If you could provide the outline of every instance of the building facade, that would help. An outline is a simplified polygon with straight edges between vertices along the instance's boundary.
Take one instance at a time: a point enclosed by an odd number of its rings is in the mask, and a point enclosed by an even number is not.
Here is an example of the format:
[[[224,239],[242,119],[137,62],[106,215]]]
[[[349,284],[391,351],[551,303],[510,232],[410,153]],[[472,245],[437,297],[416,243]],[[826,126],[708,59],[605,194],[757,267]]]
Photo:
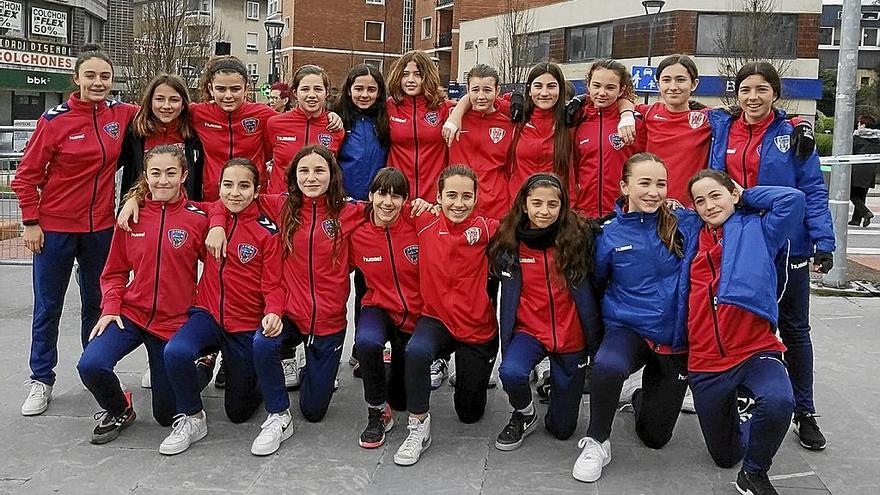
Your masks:
[[[862,0],[860,28],[861,32],[858,60],[858,81],[862,87],[878,80],[880,76],[880,5],[874,0]],[[837,69],[841,31],[842,0],[823,0],[819,31],[819,55],[820,69]]]
[[[669,0],[653,22],[652,65],[647,63],[651,17],[645,14],[640,2],[597,2],[593,0],[572,0],[566,2],[533,9],[531,28],[522,34],[525,47],[519,65],[526,66],[547,60],[559,63],[568,79],[582,92],[585,74],[594,59],[609,57],[617,59],[629,67],[655,65],[666,55],[684,53],[693,56],[700,73],[700,83],[694,95],[706,105],[719,105],[734,95],[731,76],[742,54],[757,46],[761,57],[772,57],[778,67],[782,67],[784,105],[791,112],[808,116],[815,115],[815,100],[821,98],[822,86],[818,78],[819,60],[818,49],[819,21],[822,8],[821,0],[775,0],[773,11],[765,21],[773,29],[763,29],[758,36],[744,36],[748,12],[732,9],[730,0]],[[495,66],[502,59],[498,15],[460,24],[459,77],[478,61]]]

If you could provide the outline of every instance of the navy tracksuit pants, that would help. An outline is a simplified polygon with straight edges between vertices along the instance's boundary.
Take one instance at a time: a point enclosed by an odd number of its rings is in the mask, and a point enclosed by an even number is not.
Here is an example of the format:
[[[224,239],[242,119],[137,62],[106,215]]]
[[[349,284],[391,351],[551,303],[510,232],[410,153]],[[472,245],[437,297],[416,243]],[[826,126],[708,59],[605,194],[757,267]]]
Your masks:
[[[716,373],[690,371],[689,380],[700,425],[709,452],[716,464],[724,468],[732,467],[742,460],[744,470],[749,473],[767,473],[789,427],[794,406],[791,383],[780,354],[767,352],[756,354],[730,370]]]
[[[499,377],[512,407],[517,410],[526,408],[532,401],[532,392],[529,381],[531,371],[545,356],[550,358],[550,400],[548,409],[544,419],[546,429],[560,440],[568,439],[576,430],[588,356],[584,351],[572,353],[551,353],[533,336],[520,332],[514,332],[510,341],[502,353],[502,360],[499,370]]]
[[[308,343],[309,335],[303,335],[291,320],[286,316],[282,318],[283,328],[280,335],[266,338],[261,327],[254,333],[253,348],[253,357],[259,386],[268,413],[281,413],[291,406],[285,385],[280,353],[284,339],[292,339],[295,346],[305,341],[306,364],[300,375],[301,385],[299,391],[299,399],[300,409],[305,419],[310,422],[320,421],[325,416],[333,393],[334,385],[344,342],[345,330],[326,336],[313,336],[312,341]]]
[[[88,343],[88,336],[100,317],[101,290],[99,281],[109,252],[113,228],[96,232],[81,233],[44,232],[44,245],[40,254],[33,255],[33,275],[34,307],[32,325],[32,339],[30,357],[31,378],[51,386],[56,382],[54,369],[58,360],[58,347],[59,324],[74,262],[79,263],[78,278],[82,306],[81,313],[81,341],[84,350]]]
[[[256,373],[254,369],[253,354],[254,331],[246,332],[227,333],[218,324],[211,314],[203,309],[193,307],[189,314],[189,319],[170,340],[164,350],[165,367],[176,399],[177,413],[193,415],[203,410],[199,372],[194,360],[208,353],[222,350],[227,373],[227,383],[224,394],[224,404],[227,417],[234,423],[240,423],[248,420],[261,403],[261,396],[257,386]]]
[[[777,277],[780,294],[778,327],[780,336],[787,349],[784,355],[792,386],[795,400],[795,413],[816,413],[813,398],[813,348],[811,340],[809,318],[810,279],[809,275],[810,265],[808,258],[787,258],[781,255],[777,260]]]
[[[405,347],[412,335],[399,329],[391,320],[384,309],[372,306],[365,306],[360,311],[360,316],[356,329],[355,344],[357,348],[356,356],[360,365],[365,401],[371,406],[379,406],[387,402],[394,410],[402,411],[406,410],[405,370]],[[390,375],[386,378],[383,355],[386,342],[390,342],[392,350]]]
[[[630,374],[643,366],[642,388],[633,397],[633,405],[635,413],[636,433],[646,446],[656,449],[661,448],[671,439],[687,387],[687,354],[664,355],[653,352],[644,339],[633,331],[626,328],[608,328],[602,342],[592,368],[590,411],[590,420],[587,435],[602,443],[609,438],[623,383]]]
[[[428,412],[431,391],[430,380],[430,367],[435,358],[455,352],[456,379],[454,395],[455,410],[460,420],[465,423],[474,423],[483,417],[487,400],[487,387],[498,349],[498,338],[494,337],[483,344],[470,344],[456,340],[443,323],[436,319],[423,316],[417,322],[415,330],[406,347],[406,387],[407,409],[414,414],[424,414]]]

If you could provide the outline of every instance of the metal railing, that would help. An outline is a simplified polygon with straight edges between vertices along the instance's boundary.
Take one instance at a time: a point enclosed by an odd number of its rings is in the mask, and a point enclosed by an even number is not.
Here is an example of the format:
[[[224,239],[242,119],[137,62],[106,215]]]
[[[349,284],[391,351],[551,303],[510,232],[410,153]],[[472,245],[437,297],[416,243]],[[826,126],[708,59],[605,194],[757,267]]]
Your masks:
[[[21,238],[23,228],[21,224],[21,214],[17,199],[10,186],[18,164],[23,154],[20,150],[35,128],[31,126],[0,126],[0,135],[12,134],[14,138],[10,141],[9,150],[0,151],[0,264],[31,264],[32,258],[30,251],[26,249]],[[6,148],[7,140],[0,141]]]

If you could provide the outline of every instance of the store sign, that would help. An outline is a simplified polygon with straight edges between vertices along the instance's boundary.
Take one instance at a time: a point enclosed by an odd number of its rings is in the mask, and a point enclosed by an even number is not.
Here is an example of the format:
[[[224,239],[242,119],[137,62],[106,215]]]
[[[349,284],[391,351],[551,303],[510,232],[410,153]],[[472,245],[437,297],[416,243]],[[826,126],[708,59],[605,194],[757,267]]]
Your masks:
[[[22,5],[21,3],[4,0],[0,0],[0,29],[10,29],[16,31],[22,31]]]
[[[62,45],[33,40],[28,40],[17,38],[13,38],[0,36],[0,49],[3,49],[26,52],[33,52],[51,55],[70,55],[70,46],[66,45]]]
[[[31,52],[25,52],[9,50],[0,48],[0,63],[25,66],[67,70],[73,71],[75,59],[69,56],[53,55]]]
[[[24,70],[0,69],[0,87],[7,89],[29,90],[40,92],[65,92],[74,90],[72,80],[72,74],[68,73],[32,71]]]
[[[67,38],[67,13],[65,12],[42,8],[33,6],[31,9],[31,34],[45,36],[60,38]]]

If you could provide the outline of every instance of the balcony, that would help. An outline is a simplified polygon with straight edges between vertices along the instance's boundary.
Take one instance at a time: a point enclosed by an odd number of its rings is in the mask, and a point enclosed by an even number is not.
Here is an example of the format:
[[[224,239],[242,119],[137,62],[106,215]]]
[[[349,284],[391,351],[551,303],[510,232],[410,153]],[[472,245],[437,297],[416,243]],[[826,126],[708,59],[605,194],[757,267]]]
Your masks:
[[[451,30],[439,33],[435,42],[434,47],[437,48],[445,48],[450,47],[451,49],[452,43],[452,34]]]
[[[436,0],[436,5],[435,10],[447,9],[451,9],[452,8],[454,4],[454,0]]]

